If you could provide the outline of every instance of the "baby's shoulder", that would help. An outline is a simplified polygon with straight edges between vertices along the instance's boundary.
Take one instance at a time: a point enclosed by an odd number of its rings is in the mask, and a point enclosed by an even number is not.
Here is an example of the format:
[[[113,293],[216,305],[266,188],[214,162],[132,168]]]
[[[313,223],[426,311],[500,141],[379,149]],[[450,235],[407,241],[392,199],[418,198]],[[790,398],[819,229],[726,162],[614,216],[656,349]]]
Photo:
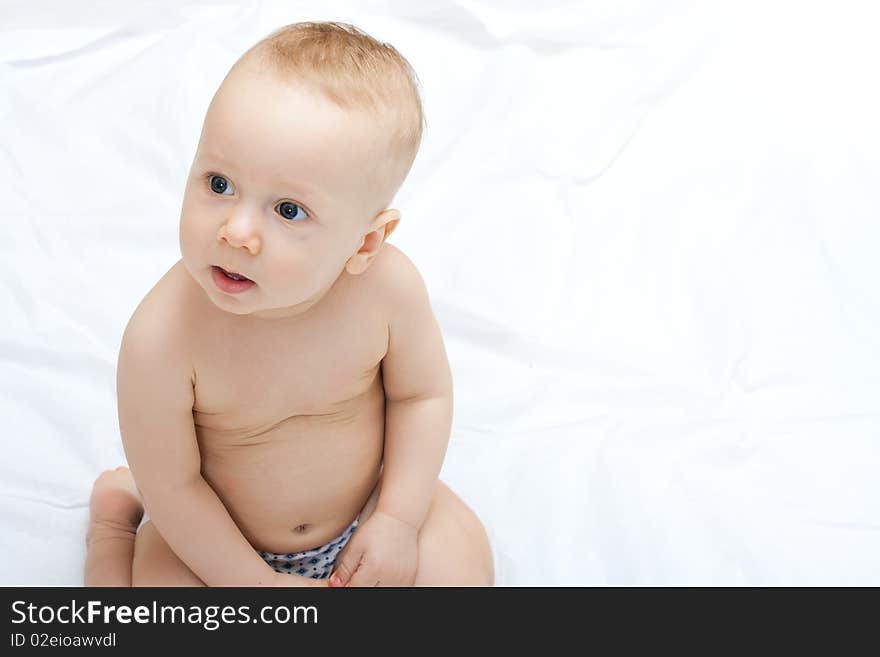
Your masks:
[[[370,287],[382,298],[390,311],[399,310],[406,307],[415,299],[420,299],[426,296],[425,284],[419,271],[410,258],[399,248],[386,242],[381,249],[369,271],[374,269]]]
[[[146,294],[133,312],[125,332],[142,339],[148,336],[152,339],[167,344],[169,348],[181,346],[187,341],[193,322],[193,314],[199,308],[199,299],[193,288],[194,283],[185,268],[183,263],[180,259],[162,276]]]
[[[407,255],[399,248],[392,244],[384,242],[372,265],[367,271],[372,274],[375,283],[382,285],[392,284],[396,281],[411,274],[415,266]]]

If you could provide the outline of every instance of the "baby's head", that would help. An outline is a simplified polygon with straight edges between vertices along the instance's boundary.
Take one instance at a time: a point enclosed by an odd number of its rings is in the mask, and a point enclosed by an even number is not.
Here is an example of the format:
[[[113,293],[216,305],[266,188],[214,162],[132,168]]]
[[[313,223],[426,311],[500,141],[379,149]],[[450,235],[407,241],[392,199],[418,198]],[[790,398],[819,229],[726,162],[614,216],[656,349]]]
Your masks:
[[[280,28],[250,48],[228,72],[209,107],[186,187],[180,221],[180,245],[185,267],[218,307],[231,313],[269,319],[299,315],[318,302],[342,274],[358,275],[366,270],[400,220],[399,211],[387,208],[404,181],[418,152],[424,123],[417,78],[408,62],[390,45],[380,43],[351,25],[336,23],[299,23]],[[222,291],[214,277],[223,276],[215,267],[246,276],[256,283],[237,295]]]

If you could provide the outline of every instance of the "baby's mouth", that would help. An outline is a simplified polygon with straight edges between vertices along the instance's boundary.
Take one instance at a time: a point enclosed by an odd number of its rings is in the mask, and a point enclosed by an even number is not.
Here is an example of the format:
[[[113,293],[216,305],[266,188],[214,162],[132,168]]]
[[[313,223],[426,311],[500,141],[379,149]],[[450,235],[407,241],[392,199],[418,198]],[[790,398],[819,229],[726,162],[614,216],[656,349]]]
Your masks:
[[[228,278],[232,280],[241,281],[246,281],[255,282],[250,279],[242,275],[235,272],[230,272],[218,266],[213,267],[218,270],[222,273]]]

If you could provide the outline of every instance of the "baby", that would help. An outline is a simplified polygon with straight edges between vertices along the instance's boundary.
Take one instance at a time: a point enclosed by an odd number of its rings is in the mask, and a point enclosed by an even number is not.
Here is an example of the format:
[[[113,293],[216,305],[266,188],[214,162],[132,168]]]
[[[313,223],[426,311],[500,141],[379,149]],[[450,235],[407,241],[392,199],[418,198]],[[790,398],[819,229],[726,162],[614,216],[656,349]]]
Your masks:
[[[450,434],[453,403],[452,378],[442,339],[423,280],[410,260],[386,240],[400,222],[400,212],[388,206],[410,170],[421,140],[423,117],[414,74],[397,50],[344,23],[299,23],[277,30],[250,48],[230,70],[210,103],[184,194],[180,223],[181,259],[168,270],[137,307],[124,331],[117,369],[118,412],[123,444],[130,467],[104,472],[93,485],[84,582],[89,586],[320,586],[492,585],[494,575],[491,549],[481,521],[438,477]]]

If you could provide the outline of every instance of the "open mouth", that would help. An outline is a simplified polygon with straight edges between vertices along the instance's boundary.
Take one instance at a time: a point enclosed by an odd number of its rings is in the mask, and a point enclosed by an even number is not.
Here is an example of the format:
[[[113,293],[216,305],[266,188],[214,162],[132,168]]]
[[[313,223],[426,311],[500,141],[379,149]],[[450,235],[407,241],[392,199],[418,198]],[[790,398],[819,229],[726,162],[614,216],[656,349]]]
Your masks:
[[[213,281],[219,290],[231,294],[235,294],[246,291],[255,285],[254,281],[236,272],[230,272],[218,266],[211,267]]]
[[[247,281],[254,282],[248,278],[242,275],[235,272],[231,272],[224,269],[216,265],[216,269],[217,269],[228,278],[232,280],[239,281]]]

